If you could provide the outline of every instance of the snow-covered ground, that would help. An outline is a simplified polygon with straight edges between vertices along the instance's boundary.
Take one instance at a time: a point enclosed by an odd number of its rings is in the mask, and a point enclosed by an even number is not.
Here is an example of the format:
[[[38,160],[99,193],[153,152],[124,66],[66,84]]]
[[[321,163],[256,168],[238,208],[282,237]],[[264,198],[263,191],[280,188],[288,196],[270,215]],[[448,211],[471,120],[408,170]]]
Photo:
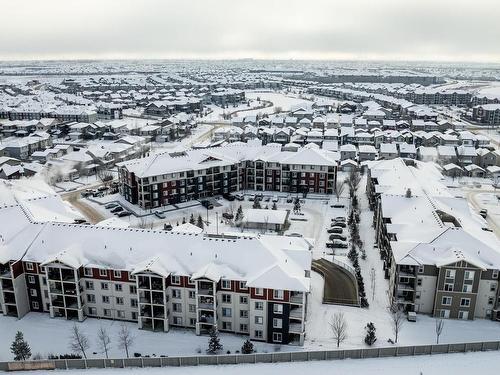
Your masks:
[[[74,375],[78,374],[89,375],[112,375],[135,374],[162,375],[167,373],[171,375],[227,375],[231,374],[248,375],[274,375],[279,374],[296,375],[309,374],[314,375],[318,374],[381,375],[397,375],[406,374],[417,375],[470,374],[480,371],[482,375],[497,375],[500,364],[500,357],[497,352],[476,352],[474,353],[410,357],[368,359],[354,360],[350,359],[337,361],[320,361],[287,363],[209,366],[174,368],[167,368],[97,369],[64,371],[63,374]],[[52,371],[48,372],[38,371],[37,375],[55,373]],[[33,374],[33,372],[18,372],[19,375]]]
[[[255,99],[259,98],[263,100],[269,101],[273,103],[273,106],[265,108],[252,111],[246,111],[241,113],[241,115],[257,115],[258,113],[265,114],[270,114],[274,113],[276,107],[281,107],[282,111],[287,112],[292,108],[300,105],[304,105],[311,106],[312,102],[308,100],[303,99],[277,92],[255,92],[251,91],[245,93],[247,99]]]
[[[0,361],[12,360],[10,345],[17,331],[22,331],[31,348],[32,354],[40,353],[43,357],[50,353],[55,354],[70,353],[69,344],[73,322],[61,319],[51,319],[48,314],[31,312],[20,320],[10,317],[0,317],[0,330],[2,339],[0,341]],[[126,323],[135,337],[134,344],[130,351],[140,353],[144,355],[167,355],[171,356],[180,355],[196,355],[200,353],[204,354],[208,343],[208,336],[196,336],[193,329],[172,329],[167,333],[154,332],[139,330],[136,323]],[[87,357],[100,358],[104,357],[98,350],[97,333],[101,326],[107,330],[112,340],[110,357],[121,358],[125,356],[124,352],[117,347],[117,336],[121,322],[110,320],[88,318],[82,323],[77,323],[83,333],[88,336],[90,347]],[[240,335],[229,334],[220,332],[220,340],[224,347],[224,352],[240,350],[242,345],[246,338]],[[254,345],[259,352],[290,351],[303,349],[296,346],[277,346],[273,344],[259,343],[255,342]]]

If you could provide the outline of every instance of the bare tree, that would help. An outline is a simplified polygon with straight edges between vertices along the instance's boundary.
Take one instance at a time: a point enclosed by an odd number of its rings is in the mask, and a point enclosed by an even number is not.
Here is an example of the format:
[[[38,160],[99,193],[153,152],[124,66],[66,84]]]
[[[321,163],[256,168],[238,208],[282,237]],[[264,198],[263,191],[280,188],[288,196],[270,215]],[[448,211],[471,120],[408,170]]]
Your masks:
[[[334,338],[337,344],[337,349],[343,341],[347,338],[347,323],[345,319],[344,314],[341,312],[336,312],[332,318],[330,325],[333,334],[333,338]]]
[[[125,352],[128,359],[129,357],[129,350],[133,345],[135,338],[133,334],[130,331],[128,327],[125,323],[122,323],[120,329],[118,333],[118,336],[119,348],[126,351]]]
[[[88,338],[85,334],[81,332],[79,327],[75,323],[72,328],[72,334],[70,340],[70,348],[72,352],[81,354],[86,360],[86,352],[90,347]]]
[[[335,186],[335,190],[334,192],[338,202],[340,197],[342,194],[345,188],[345,181],[341,181],[337,179]]]
[[[399,306],[395,303],[394,303],[390,306],[389,310],[391,323],[392,324],[392,328],[395,338],[394,342],[396,343],[398,342],[398,338],[401,331],[405,322],[406,316],[405,318],[405,313],[400,306]]]
[[[439,339],[444,327],[445,323],[443,319],[436,319],[435,322],[436,341],[436,344],[439,344]]]
[[[102,325],[99,329],[98,334],[98,344],[101,350],[105,353],[105,354],[107,360],[109,358],[108,354],[111,347],[111,339],[107,331]]]
[[[358,171],[354,169],[352,169],[349,174],[349,175],[347,179],[348,186],[349,184],[350,192],[351,196],[353,196],[357,190],[361,181],[361,177]]]
[[[372,292],[372,301],[374,300],[376,287],[376,272],[375,268],[372,267],[370,271],[370,276]]]

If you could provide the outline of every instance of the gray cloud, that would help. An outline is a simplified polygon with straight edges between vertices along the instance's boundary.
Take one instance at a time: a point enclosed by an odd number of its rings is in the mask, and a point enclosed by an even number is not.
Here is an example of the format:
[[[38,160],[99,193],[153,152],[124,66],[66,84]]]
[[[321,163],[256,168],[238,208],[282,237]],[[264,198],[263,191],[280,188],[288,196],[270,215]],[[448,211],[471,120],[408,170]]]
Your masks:
[[[348,1],[328,0],[181,0],[18,0],[2,10],[3,16],[0,25],[0,59],[87,58],[170,58],[189,57],[212,58],[250,57],[259,58],[359,58],[484,61],[500,62],[500,24],[497,19],[500,12],[500,2],[496,0],[355,0]]]

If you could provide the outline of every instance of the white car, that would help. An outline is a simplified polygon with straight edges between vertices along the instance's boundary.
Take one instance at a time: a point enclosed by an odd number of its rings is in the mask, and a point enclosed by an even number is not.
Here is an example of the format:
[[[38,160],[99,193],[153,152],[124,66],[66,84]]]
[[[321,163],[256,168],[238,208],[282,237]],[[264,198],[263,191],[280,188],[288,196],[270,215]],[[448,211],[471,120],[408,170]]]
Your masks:
[[[274,195],[272,198],[272,202],[274,202],[275,203],[279,201],[279,199],[277,195]]]

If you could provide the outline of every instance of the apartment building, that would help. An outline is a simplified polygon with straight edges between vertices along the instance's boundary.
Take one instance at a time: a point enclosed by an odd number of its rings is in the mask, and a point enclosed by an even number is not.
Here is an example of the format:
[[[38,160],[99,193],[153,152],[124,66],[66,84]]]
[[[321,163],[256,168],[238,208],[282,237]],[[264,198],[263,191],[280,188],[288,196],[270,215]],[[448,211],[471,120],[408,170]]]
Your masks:
[[[498,275],[500,267],[500,243],[494,234],[481,229],[486,223],[472,213],[466,200],[454,196],[440,181],[440,175],[431,164],[398,159],[376,162],[369,165],[367,187],[367,194],[373,208],[378,247],[384,262],[384,273],[389,282],[390,299],[406,311],[413,311],[432,315],[437,317],[459,319],[489,318],[497,320],[500,301]]]
[[[0,206],[2,249],[0,253],[0,314],[21,318],[30,311],[49,313],[51,317],[82,321],[89,317],[137,322],[139,329],[166,332],[173,326],[191,328],[200,335],[215,327],[222,331],[240,333],[254,340],[285,344],[302,344],[304,340],[307,295],[310,289],[311,244],[306,239],[280,236],[220,236],[71,224],[72,218],[64,214],[49,214],[35,209],[39,204],[46,209],[64,207],[59,197],[36,197]]]
[[[326,194],[333,194],[337,171],[337,163],[339,158],[337,153],[310,147],[299,148],[295,151],[283,150],[281,146],[273,144],[263,146],[258,140],[246,144],[236,143],[221,147],[207,149],[191,150],[179,153],[165,153],[118,164],[121,193],[127,201],[139,205],[144,208],[150,208],[192,200],[240,190],[274,191],[305,194],[310,192]]]
[[[500,104],[496,103],[488,104],[478,105],[473,108],[472,119],[477,122],[486,124],[491,125],[500,125]]]

